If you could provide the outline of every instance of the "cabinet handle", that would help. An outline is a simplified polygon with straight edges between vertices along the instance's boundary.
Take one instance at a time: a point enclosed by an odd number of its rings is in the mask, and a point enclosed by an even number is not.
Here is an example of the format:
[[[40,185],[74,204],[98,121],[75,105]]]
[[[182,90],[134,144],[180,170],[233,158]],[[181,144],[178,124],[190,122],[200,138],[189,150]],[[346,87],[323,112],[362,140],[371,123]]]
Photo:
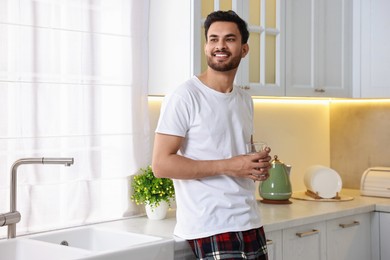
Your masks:
[[[250,90],[251,87],[249,86],[240,86],[241,89],[246,90]]]
[[[360,222],[358,221],[353,221],[352,223],[344,224],[339,224],[339,226],[343,228],[347,228],[355,226],[360,225]]]
[[[313,229],[311,231],[301,232],[296,233],[296,236],[300,237],[304,237],[316,234],[320,233],[319,232],[319,230]]]
[[[266,242],[267,247],[268,246],[273,244],[273,240],[267,239]]]
[[[323,93],[325,92],[325,89],[321,88],[317,88],[313,90],[316,92]]]

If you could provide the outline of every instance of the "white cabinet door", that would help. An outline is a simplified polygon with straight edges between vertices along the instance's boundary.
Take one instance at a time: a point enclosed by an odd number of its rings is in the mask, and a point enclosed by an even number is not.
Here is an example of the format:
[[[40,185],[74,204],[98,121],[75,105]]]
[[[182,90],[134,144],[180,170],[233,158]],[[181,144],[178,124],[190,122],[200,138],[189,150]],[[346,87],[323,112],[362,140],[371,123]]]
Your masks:
[[[283,243],[283,259],[294,260],[299,260],[314,259],[319,260],[326,259],[326,226],[325,222],[320,222],[322,223],[317,223],[300,226],[287,229],[283,229],[283,235],[282,239]]]
[[[277,230],[279,231],[266,232],[267,245],[268,253],[268,259],[271,260],[281,260],[282,258],[282,232],[281,230]]]
[[[352,88],[352,0],[295,0],[293,1],[286,1],[286,96],[344,97],[350,97]]]
[[[345,217],[327,221],[327,253],[328,259],[337,260],[337,259],[344,260],[346,259],[363,260],[371,259],[371,234],[370,213],[369,213]]]
[[[390,8],[390,1],[386,0],[363,0],[360,9],[361,15],[361,19],[360,23],[361,27],[361,65],[360,78],[361,76],[360,88],[361,92],[359,96],[363,98],[384,97],[390,98],[390,50],[389,46],[390,40],[389,28],[390,24],[390,18],[388,11]],[[356,77],[359,77],[359,73],[356,73]]]
[[[390,259],[390,247],[389,243],[390,239],[390,213],[385,213],[381,212],[379,215],[380,221],[380,232],[379,230],[380,237],[379,242],[380,240],[380,259],[384,260],[386,259]]]
[[[150,0],[149,29],[149,57],[144,57],[149,59],[149,72],[148,81],[149,95],[165,95],[182,83],[191,77],[194,73],[194,52],[200,47],[194,44],[194,37],[197,32],[191,28],[195,28],[193,24],[196,15],[199,11],[194,11],[195,6],[194,1],[172,0]],[[134,64],[134,66],[143,66],[143,64]]]

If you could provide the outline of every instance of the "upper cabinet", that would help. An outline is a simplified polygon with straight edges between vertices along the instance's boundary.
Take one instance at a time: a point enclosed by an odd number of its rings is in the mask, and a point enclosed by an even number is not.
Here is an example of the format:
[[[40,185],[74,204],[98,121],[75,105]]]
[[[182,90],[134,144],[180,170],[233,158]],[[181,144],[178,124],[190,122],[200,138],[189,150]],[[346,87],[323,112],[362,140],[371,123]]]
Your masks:
[[[283,27],[284,26],[282,0],[247,0],[243,1],[225,0],[192,0],[188,1],[176,0],[150,0],[149,46],[149,79],[148,83],[150,95],[164,95],[192,76],[200,73],[206,69],[207,65],[203,50],[205,40],[203,23],[209,13],[216,10],[233,10],[248,23],[250,34],[249,42],[250,48],[249,54],[242,60],[234,83],[254,95],[271,95],[276,96],[285,95],[283,78],[285,74],[282,70],[284,62]]]
[[[368,98],[377,98],[390,97],[390,47],[389,49],[390,35],[388,32],[390,24],[390,17],[387,11],[390,10],[390,1],[386,0],[358,0],[354,9],[355,23],[362,26],[356,28],[355,38],[355,42],[360,44],[356,45],[356,51],[353,53],[357,64],[361,65],[356,67],[354,73],[354,81],[356,82],[354,92],[354,96]]]
[[[286,44],[286,69],[285,80],[286,96],[348,97],[361,98],[390,98],[390,49],[388,45],[390,38],[388,31],[390,24],[390,16],[386,13],[390,8],[390,1],[386,0],[298,0],[290,1],[286,0]]]
[[[201,10],[201,23],[199,23],[201,32],[201,46],[204,46],[205,42],[203,22],[209,13],[216,10],[233,10],[247,22],[250,34],[249,41],[249,52],[246,57],[242,60],[235,78],[235,84],[255,96],[265,95],[284,96],[283,68],[284,60],[284,28],[283,1],[275,0],[250,0],[242,1],[222,0],[216,1],[202,0],[200,6],[198,6]],[[201,72],[207,68],[207,64],[203,52],[198,54],[201,56]]]
[[[286,96],[344,97],[350,97],[352,89],[352,0],[294,0],[292,1],[286,1]]]
[[[196,17],[196,13],[200,16],[199,12],[195,12],[193,8],[195,0],[188,1],[178,0],[150,0],[149,21],[149,55],[148,60],[149,72],[148,81],[149,95],[165,95],[175,88],[181,83],[190,78],[194,73],[195,62],[194,58],[199,56],[199,47],[193,44],[198,41],[194,40],[195,34],[193,28],[198,27],[194,24]],[[199,35],[196,36],[199,41]]]
[[[150,95],[164,95],[192,76],[201,73],[207,66],[203,49],[205,42],[203,23],[207,15],[214,10],[234,10],[247,21],[250,34],[249,42],[250,50],[247,56],[242,60],[234,83],[254,96],[334,97],[353,97],[357,98],[376,97],[390,98],[390,50],[387,46],[390,36],[387,32],[390,22],[390,17],[386,12],[390,7],[390,1],[386,0],[218,0],[208,0],[150,0],[149,43],[149,78],[148,83]]]

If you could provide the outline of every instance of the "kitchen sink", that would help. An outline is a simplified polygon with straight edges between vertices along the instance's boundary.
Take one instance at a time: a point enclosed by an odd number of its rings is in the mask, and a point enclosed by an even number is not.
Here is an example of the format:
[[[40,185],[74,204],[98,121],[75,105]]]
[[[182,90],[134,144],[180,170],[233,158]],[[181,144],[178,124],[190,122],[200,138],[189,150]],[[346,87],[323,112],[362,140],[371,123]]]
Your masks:
[[[174,244],[173,239],[164,238],[122,231],[118,230],[99,227],[82,227],[50,232],[43,234],[39,234],[30,236],[29,239],[46,243],[58,246],[59,245],[69,248],[84,250],[91,252],[91,256],[86,256],[79,259],[108,259],[112,260],[119,259],[125,259],[135,255],[137,259],[173,259],[174,249]]]
[[[79,228],[68,230],[51,232],[46,234],[31,236],[30,239],[33,239],[60,245],[79,248],[95,252],[98,252],[110,250],[111,251],[147,243],[154,242],[161,240],[163,238],[133,233],[92,227],[85,228]]]
[[[129,232],[108,228],[90,226],[86,227],[75,228],[53,231],[5,240],[0,240],[0,260],[23,260],[28,259],[51,260],[55,259],[60,260],[87,259],[104,260],[108,259],[113,260],[131,259],[144,260],[168,260],[174,258],[174,242],[173,238],[165,238]]]
[[[22,260],[29,259],[50,260],[54,259],[58,260],[73,259],[81,259],[91,254],[87,251],[74,248],[67,248],[48,243],[44,243],[37,241],[26,239],[11,239],[9,240],[4,240],[0,242],[0,260]]]

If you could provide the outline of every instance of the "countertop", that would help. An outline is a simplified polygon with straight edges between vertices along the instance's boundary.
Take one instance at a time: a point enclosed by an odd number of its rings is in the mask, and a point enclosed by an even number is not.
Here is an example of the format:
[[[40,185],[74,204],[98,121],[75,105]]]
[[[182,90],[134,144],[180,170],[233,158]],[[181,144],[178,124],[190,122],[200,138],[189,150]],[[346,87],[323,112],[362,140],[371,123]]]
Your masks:
[[[269,231],[278,230],[291,227],[347,216],[375,211],[379,211],[390,212],[390,198],[385,198],[361,196],[359,190],[350,190],[346,189],[341,191],[341,194],[349,196],[354,199],[347,201],[330,202],[326,201],[309,201],[294,199],[290,199],[293,204],[281,205],[273,205],[260,203],[261,213],[262,214],[265,231]]]
[[[386,198],[361,196],[359,190],[353,190],[343,189],[339,196],[343,198],[349,198],[352,200],[340,201],[318,201],[297,199],[291,198],[291,204],[265,204],[261,202],[259,196],[259,206],[265,231],[268,232],[319,222],[325,221],[342,217],[377,211],[390,213],[390,198]],[[91,226],[106,227],[111,229],[161,237],[174,242],[174,248],[177,259],[183,259],[189,255],[191,256],[191,249],[186,241],[173,235],[174,228],[176,223],[176,210],[170,209],[166,218],[162,220],[149,220],[145,215],[132,217],[124,219],[95,224],[91,224]],[[296,191],[295,195],[300,193]]]
[[[390,198],[369,197],[361,196],[359,190],[342,190],[341,194],[353,197],[350,201],[331,202],[315,201],[309,201],[294,199],[289,199],[293,202],[290,204],[279,205],[259,203],[260,209],[262,216],[265,231],[267,232],[292,227],[346,216],[375,211],[390,212]],[[99,224],[117,229],[133,232],[172,238],[174,227],[176,222],[175,215],[175,210],[170,210],[165,220],[150,220],[145,216]],[[174,237],[175,241],[175,250],[184,250],[189,248],[187,243],[180,238]]]

